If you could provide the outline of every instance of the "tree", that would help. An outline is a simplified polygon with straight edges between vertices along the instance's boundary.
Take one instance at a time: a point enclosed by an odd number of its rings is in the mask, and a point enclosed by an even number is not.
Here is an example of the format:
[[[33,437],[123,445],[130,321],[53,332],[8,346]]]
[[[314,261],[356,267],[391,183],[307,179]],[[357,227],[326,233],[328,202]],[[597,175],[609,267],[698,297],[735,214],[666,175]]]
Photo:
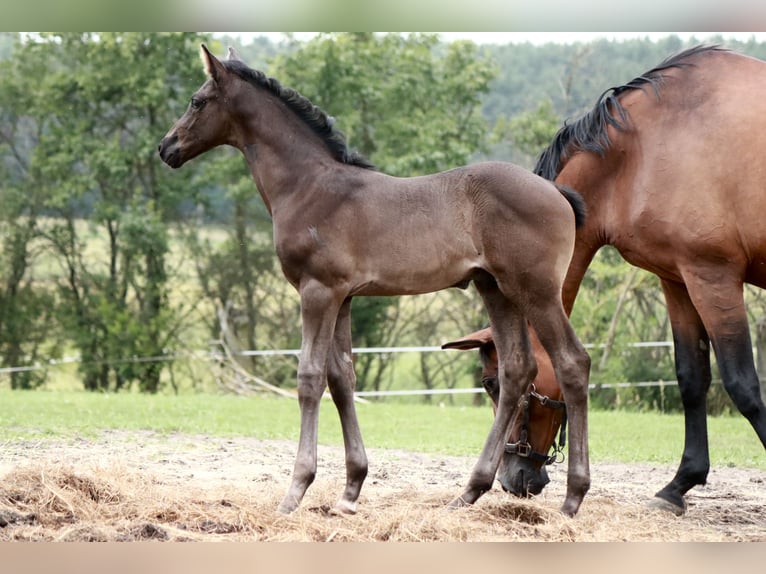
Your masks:
[[[0,198],[3,206],[0,216],[0,236],[4,242],[0,257],[0,365],[10,369],[10,388],[33,388],[44,382],[45,372],[34,368],[35,364],[42,356],[55,357],[60,350],[58,332],[55,327],[53,296],[45,285],[45,277],[35,276],[31,271],[41,254],[39,243],[39,222],[43,213],[44,199],[39,181],[31,165],[30,157],[46,126],[45,121],[35,122],[29,117],[29,100],[36,87],[36,79],[34,75],[20,73],[20,61],[9,58],[0,62],[0,73],[4,80],[0,85]],[[11,51],[20,49],[16,35],[2,34],[2,57],[10,56]]]
[[[561,125],[561,119],[554,113],[552,100],[547,98],[542,100],[534,110],[522,112],[510,119],[501,116],[497,121],[493,130],[493,140],[504,152],[513,157],[514,161],[531,169],[540,153],[552,140]]]
[[[184,175],[169,177],[156,157],[156,144],[180,111],[182,101],[201,80],[201,69],[195,52],[200,38],[191,34],[108,33],[100,34],[67,33],[32,37],[20,46],[15,63],[17,76],[35,82],[34,90],[29,89],[27,115],[39,128],[39,139],[30,155],[30,171],[44,198],[45,211],[54,217],[39,227],[61,272],[56,281],[60,305],[58,319],[80,354],[85,388],[92,390],[122,389],[137,381],[142,391],[156,392],[160,387],[161,361],[135,362],[134,357],[157,357],[165,354],[182,323],[189,304],[170,301],[168,289],[169,223],[178,218],[183,199]]]

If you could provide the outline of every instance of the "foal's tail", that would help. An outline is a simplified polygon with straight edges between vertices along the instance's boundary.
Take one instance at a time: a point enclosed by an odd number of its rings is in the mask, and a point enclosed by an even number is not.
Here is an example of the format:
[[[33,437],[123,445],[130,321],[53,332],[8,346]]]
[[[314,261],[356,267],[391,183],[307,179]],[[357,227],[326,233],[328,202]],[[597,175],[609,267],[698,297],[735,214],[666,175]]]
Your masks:
[[[567,200],[570,204],[574,212],[576,227],[579,228],[584,224],[587,214],[587,208],[584,200],[578,192],[567,186],[555,183],[554,184],[556,187]]]

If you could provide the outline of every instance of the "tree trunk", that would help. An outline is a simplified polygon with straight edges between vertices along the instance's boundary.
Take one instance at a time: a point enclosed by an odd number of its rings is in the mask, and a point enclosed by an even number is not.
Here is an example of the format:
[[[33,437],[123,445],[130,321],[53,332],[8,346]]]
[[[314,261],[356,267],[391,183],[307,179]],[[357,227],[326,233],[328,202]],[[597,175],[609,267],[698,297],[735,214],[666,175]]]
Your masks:
[[[628,297],[638,272],[639,268],[633,267],[625,282],[619,296],[614,313],[611,320],[603,352],[599,363],[598,370],[603,371],[606,367],[607,361],[611,353],[614,343],[616,337],[618,320],[620,313]]]

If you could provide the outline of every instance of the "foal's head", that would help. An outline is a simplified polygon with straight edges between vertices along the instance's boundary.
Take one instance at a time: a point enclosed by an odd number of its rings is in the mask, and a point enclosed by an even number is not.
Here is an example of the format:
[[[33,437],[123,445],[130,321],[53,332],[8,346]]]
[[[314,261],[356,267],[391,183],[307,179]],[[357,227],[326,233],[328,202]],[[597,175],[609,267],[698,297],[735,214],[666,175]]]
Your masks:
[[[563,403],[560,403],[561,392],[556,380],[550,360],[535,337],[532,337],[532,345],[538,365],[538,374],[530,393],[525,391],[515,414],[507,440],[506,449],[498,469],[497,478],[504,490],[521,497],[539,494],[549,481],[546,465],[554,460],[547,455],[555,445],[557,432],[561,425],[564,414]],[[492,401],[494,412],[499,398],[498,367],[498,356],[490,328],[486,328],[446,344],[441,347],[463,350],[478,348],[482,367],[482,384]],[[560,404],[561,408],[548,408]]]
[[[159,146],[159,152],[163,161],[173,168],[178,168],[188,161],[214,147],[225,144],[234,145],[234,132],[236,124],[232,117],[232,107],[228,104],[235,97],[238,86],[237,76],[229,71],[224,64],[212,55],[206,46],[202,43],[201,54],[208,79],[192,97],[186,111],[165,136]],[[236,54],[230,49],[229,60],[238,61]]]

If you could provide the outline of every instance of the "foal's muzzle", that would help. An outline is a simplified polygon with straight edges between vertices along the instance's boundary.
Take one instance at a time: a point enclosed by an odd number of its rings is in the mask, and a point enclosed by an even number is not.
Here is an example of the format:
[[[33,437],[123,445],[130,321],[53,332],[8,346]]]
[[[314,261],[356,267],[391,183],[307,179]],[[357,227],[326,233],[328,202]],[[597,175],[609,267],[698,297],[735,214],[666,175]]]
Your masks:
[[[167,165],[174,169],[179,167],[184,163],[181,154],[181,150],[178,141],[178,137],[175,133],[162,139],[158,147],[158,151],[161,158]]]

